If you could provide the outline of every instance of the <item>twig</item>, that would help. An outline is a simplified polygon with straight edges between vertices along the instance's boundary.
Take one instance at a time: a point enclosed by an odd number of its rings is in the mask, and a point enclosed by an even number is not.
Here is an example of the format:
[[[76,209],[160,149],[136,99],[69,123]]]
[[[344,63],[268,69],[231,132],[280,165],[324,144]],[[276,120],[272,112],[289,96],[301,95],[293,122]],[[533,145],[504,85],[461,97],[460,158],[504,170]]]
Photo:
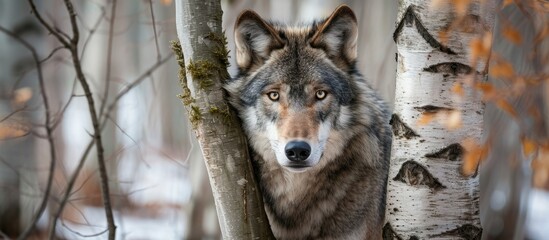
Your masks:
[[[116,10],[117,0],[112,0],[112,4],[110,21],[108,38],[107,57],[106,65],[105,86],[104,92],[103,99],[101,102],[99,113],[99,116],[102,116],[104,109],[106,103],[108,99],[109,88],[110,84],[111,71],[112,59],[112,50],[114,34],[113,35],[116,12]]]
[[[52,131],[50,124],[50,112],[49,103],[46,92],[44,82],[42,70],[41,63],[36,50],[32,45],[23,39],[18,36],[14,34],[10,31],[0,26],[0,31],[3,32],[16,40],[31,52],[34,61],[36,66],[38,77],[39,84],[43,102],[45,110],[45,127],[47,135],[47,139],[49,143],[50,151],[50,161],[49,174],[47,180],[45,192],[37,212],[36,212],[31,221],[31,224],[27,226],[23,232],[19,237],[19,239],[26,239],[30,235],[41,216],[46,208],[50,193],[53,180],[54,170],[55,172],[56,159],[55,146]]]
[[[155,20],[153,8],[152,0],[149,0],[150,11],[152,20],[153,29],[155,41],[156,48],[157,54],[157,61],[160,61],[161,57],[160,53],[160,49],[159,47],[157,34]]]
[[[8,119],[15,114],[24,110],[27,108],[27,105],[24,105],[24,106],[15,110],[11,112],[7,115],[0,119],[0,123]],[[1,25],[0,27],[1,29]]]
[[[43,63],[48,60],[59,50],[65,49],[65,47],[64,46],[60,46],[55,48],[49,53],[50,54],[41,60],[39,61],[42,63]]]
[[[124,96],[133,88],[138,85],[157,69],[173,56],[173,52],[160,61],[159,61],[152,66],[146,71],[128,85],[120,92],[119,92],[115,98],[107,108],[106,112],[101,120],[101,130],[103,130],[106,125],[108,119],[106,117],[113,111],[117,104],[120,99]],[[88,156],[94,144],[93,138],[88,144],[77,166],[68,182],[66,189],[65,189],[63,198],[61,200],[60,205],[57,211],[54,216],[52,226],[51,224],[51,229],[55,229],[57,220],[60,216],[72,193],[72,190],[76,182],[77,177],[81,171]],[[51,235],[52,230],[50,230]]]
[[[115,240],[116,231],[110,198],[108,180],[108,176],[104,158],[104,152],[98,117],[95,107],[95,105],[91,90],[82,69],[78,52],[78,44],[80,37],[78,26],[76,19],[76,14],[73,6],[71,0],[64,0],[65,6],[69,15],[73,35],[67,47],[69,48],[76,73],[78,79],[86,96],[94,133],[95,144],[97,152],[97,158],[99,167],[102,196],[109,232],[108,240]]]
[[[106,12],[104,8],[102,7],[99,9],[101,10],[101,14],[96,21],[91,29],[89,29],[89,34],[84,42],[83,46],[82,44],[82,49],[81,53],[80,58],[83,59],[89,42],[96,32],[99,26],[103,19],[105,19]]]
[[[48,30],[48,32],[52,34],[53,36],[57,38],[59,42],[61,42],[64,47],[68,47],[69,45],[69,43],[65,37],[56,31],[46,22],[45,21],[39,12],[38,12],[34,3],[33,0],[28,0],[29,4],[31,8],[31,13],[33,13],[41,24],[42,25]]]

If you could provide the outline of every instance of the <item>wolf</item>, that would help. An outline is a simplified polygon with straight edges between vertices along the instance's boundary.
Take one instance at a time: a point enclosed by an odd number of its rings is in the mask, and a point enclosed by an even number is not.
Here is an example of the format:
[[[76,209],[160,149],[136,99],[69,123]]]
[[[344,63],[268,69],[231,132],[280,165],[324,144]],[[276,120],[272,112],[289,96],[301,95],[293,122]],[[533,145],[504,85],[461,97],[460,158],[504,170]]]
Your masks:
[[[236,20],[235,29],[236,61],[240,73],[225,84],[229,101],[239,114],[246,134],[254,168],[254,174],[259,183],[268,219],[276,239],[380,239],[384,220],[386,191],[392,135],[389,123],[390,115],[386,104],[356,69],[358,26],[356,16],[348,6],[341,5],[328,18],[308,24],[290,26],[262,19],[258,14],[250,10],[243,11]]]

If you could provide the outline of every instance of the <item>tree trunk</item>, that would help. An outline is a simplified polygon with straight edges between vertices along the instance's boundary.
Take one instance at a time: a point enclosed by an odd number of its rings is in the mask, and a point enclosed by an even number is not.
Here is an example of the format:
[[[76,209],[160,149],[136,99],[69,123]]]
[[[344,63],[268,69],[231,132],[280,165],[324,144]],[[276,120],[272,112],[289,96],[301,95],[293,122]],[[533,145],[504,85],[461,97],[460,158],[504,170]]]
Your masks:
[[[459,4],[451,5],[450,1],[443,1],[446,5],[433,8],[430,1],[416,0],[400,0],[397,27],[393,36],[397,46],[397,70],[394,114],[391,120],[394,135],[388,188],[387,223],[384,229],[384,239],[455,239],[459,237],[467,239],[480,239],[482,231],[479,218],[479,179],[477,175],[465,176],[461,174],[461,160],[465,150],[464,143],[466,139],[480,141],[482,134],[482,124],[484,107],[474,90],[466,87],[486,80],[485,62],[468,66],[471,52],[469,47],[471,40],[490,30],[494,19],[492,3],[482,7],[478,0],[474,1],[460,12]]]
[[[235,114],[224,99],[225,94],[221,83],[228,78],[226,40],[221,28],[222,11],[219,0],[176,0],[176,21],[179,40],[181,44],[179,49],[175,42],[174,49],[178,56],[178,62],[181,66],[180,79],[183,92],[180,96],[184,104],[203,153],[210,180],[222,233],[225,239],[269,239],[273,238],[264,210],[262,201],[256,182],[253,177],[251,164],[249,160],[245,136],[241,130],[239,121]]]

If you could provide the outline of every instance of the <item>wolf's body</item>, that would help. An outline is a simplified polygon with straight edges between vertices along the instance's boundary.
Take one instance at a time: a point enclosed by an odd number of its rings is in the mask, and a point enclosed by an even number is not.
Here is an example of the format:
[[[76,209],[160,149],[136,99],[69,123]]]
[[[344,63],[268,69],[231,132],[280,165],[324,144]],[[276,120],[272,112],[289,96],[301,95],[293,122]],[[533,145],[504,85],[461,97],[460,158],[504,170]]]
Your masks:
[[[347,6],[341,6],[328,19],[306,26],[290,27],[265,21],[252,11],[244,11],[237,20],[235,31],[236,53],[240,74],[226,85],[232,103],[239,113],[250,144],[256,175],[259,181],[268,218],[275,236],[280,239],[380,239],[384,219],[386,190],[391,140],[391,132],[388,124],[390,116],[385,104],[355,69],[357,27],[355,15]]]

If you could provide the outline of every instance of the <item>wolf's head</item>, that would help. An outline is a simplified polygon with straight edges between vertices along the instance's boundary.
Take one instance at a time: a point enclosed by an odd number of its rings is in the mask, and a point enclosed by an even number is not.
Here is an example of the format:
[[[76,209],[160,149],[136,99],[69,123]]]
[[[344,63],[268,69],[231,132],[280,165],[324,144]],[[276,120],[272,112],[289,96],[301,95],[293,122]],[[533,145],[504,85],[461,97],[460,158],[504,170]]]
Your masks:
[[[348,136],[341,130],[348,127],[351,116],[351,103],[356,100],[356,88],[353,75],[357,54],[357,23],[355,15],[348,6],[339,6],[328,19],[305,26],[290,27],[266,21],[252,11],[245,11],[238,17],[235,27],[236,59],[240,71],[239,76],[232,80],[226,85],[232,105],[238,110],[252,147],[267,161],[276,159],[280,165],[294,172],[304,171],[323,161],[329,161],[342,151],[343,143]]]

